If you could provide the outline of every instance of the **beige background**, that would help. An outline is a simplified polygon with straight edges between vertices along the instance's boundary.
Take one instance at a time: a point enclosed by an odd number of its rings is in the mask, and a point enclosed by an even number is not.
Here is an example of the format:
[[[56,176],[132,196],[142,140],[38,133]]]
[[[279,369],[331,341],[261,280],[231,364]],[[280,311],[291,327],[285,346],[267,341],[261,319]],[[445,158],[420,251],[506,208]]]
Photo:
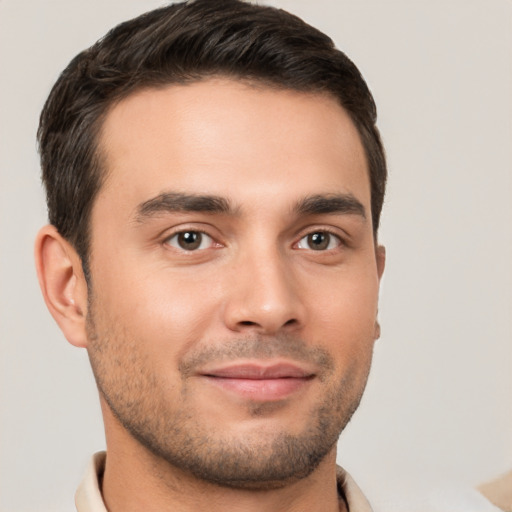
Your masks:
[[[267,2],[289,9],[330,34],[361,69],[376,97],[391,174],[381,236],[389,251],[381,302],[382,337],[377,346],[373,371],[363,404],[341,439],[339,459],[374,500],[419,481],[470,486],[512,467],[512,2],[505,0],[304,0]],[[32,258],[32,239],[46,218],[35,147],[36,118],[58,73],[77,52],[94,41],[113,25],[162,3],[155,0],[0,0],[0,444],[0,512],[72,511],[72,495],[90,454],[104,446],[99,407],[85,352],[68,346],[46,311],[37,287]]]

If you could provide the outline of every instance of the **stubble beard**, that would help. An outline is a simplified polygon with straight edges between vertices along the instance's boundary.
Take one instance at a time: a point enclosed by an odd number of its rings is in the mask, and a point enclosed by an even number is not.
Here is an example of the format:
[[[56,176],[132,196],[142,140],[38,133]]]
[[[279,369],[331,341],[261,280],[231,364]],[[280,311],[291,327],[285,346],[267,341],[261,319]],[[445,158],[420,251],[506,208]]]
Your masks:
[[[90,361],[100,393],[121,425],[141,445],[160,460],[203,481],[230,488],[261,490],[279,488],[310,475],[334,447],[340,434],[359,405],[369,372],[370,360],[353,364],[343,377],[334,381],[334,363],[330,354],[323,349],[310,347],[300,339],[282,336],[269,339],[249,338],[232,340],[218,348],[207,348],[185,359],[180,366],[182,386],[178,404],[170,403],[164,392],[166,386],[159,378],[150,360],[140,349],[144,345],[143,340],[133,340],[118,327],[98,330],[91,306],[87,320]],[[302,431],[294,434],[284,431],[273,432],[256,429],[237,437],[214,428],[203,420],[201,413],[188,405],[187,375],[201,362],[211,360],[273,356],[288,357],[314,362],[322,371],[319,378],[326,383],[324,397],[309,411],[309,421]],[[270,412],[274,404],[248,403],[248,414],[261,417]],[[116,322],[109,322],[104,325],[116,326]]]

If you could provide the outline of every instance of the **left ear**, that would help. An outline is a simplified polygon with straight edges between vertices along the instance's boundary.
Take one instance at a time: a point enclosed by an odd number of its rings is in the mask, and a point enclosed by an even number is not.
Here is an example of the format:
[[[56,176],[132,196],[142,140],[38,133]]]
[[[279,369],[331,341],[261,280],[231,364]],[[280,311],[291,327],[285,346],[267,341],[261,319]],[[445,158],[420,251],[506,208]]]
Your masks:
[[[376,259],[377,269],[379,280],[381,279],[385,268],[386,256],[386,250],[384,246],[382,245],[377,245],[376,250]]]
[[[386,254],[385,246],[379,245],[376,248],[376,261],[378,277],[380,282],[385,268]],[[381,333],[381,329],[380,324],[377,317],[375,321],[375,326],[374,339],[376,340],[380,338]]]

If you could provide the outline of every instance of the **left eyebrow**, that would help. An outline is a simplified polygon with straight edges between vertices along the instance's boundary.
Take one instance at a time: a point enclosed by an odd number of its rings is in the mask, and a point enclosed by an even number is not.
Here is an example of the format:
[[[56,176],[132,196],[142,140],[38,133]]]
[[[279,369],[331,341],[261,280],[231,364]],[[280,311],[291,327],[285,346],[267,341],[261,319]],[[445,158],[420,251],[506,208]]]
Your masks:
[[[313,195],[305,197],[294,206],[294,213],[301,215],[339,214],[353,214],[358,215],[365,219],[367,218],[365,208],[362,203],[351,194],[329,194],[325,195]]]

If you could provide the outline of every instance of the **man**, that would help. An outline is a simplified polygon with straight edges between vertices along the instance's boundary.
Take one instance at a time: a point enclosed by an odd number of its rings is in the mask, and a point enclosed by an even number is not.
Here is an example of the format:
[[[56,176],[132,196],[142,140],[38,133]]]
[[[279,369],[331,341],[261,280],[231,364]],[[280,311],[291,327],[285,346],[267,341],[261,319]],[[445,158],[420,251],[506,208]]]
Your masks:
[[[72,61],[56,83],[43,110],[38,136],[51,225],[42,228],[36,242],[37,273],[47,306],[70,343],[87,349],[99,390],[108,452],[98,454],[76,497],[78,511],[178,510],[367,511],[370,506],[352,479],[336,465],[336,441],[358,405],[368,377],[374,344],[380,330],[377,320],[378,288],[386,257],[376,238],[386,182],[386,167],[371,94],[354,64],[323,34],[286,12],[232,0],[215,2],[201,0],[164,7],[122,24]]]

